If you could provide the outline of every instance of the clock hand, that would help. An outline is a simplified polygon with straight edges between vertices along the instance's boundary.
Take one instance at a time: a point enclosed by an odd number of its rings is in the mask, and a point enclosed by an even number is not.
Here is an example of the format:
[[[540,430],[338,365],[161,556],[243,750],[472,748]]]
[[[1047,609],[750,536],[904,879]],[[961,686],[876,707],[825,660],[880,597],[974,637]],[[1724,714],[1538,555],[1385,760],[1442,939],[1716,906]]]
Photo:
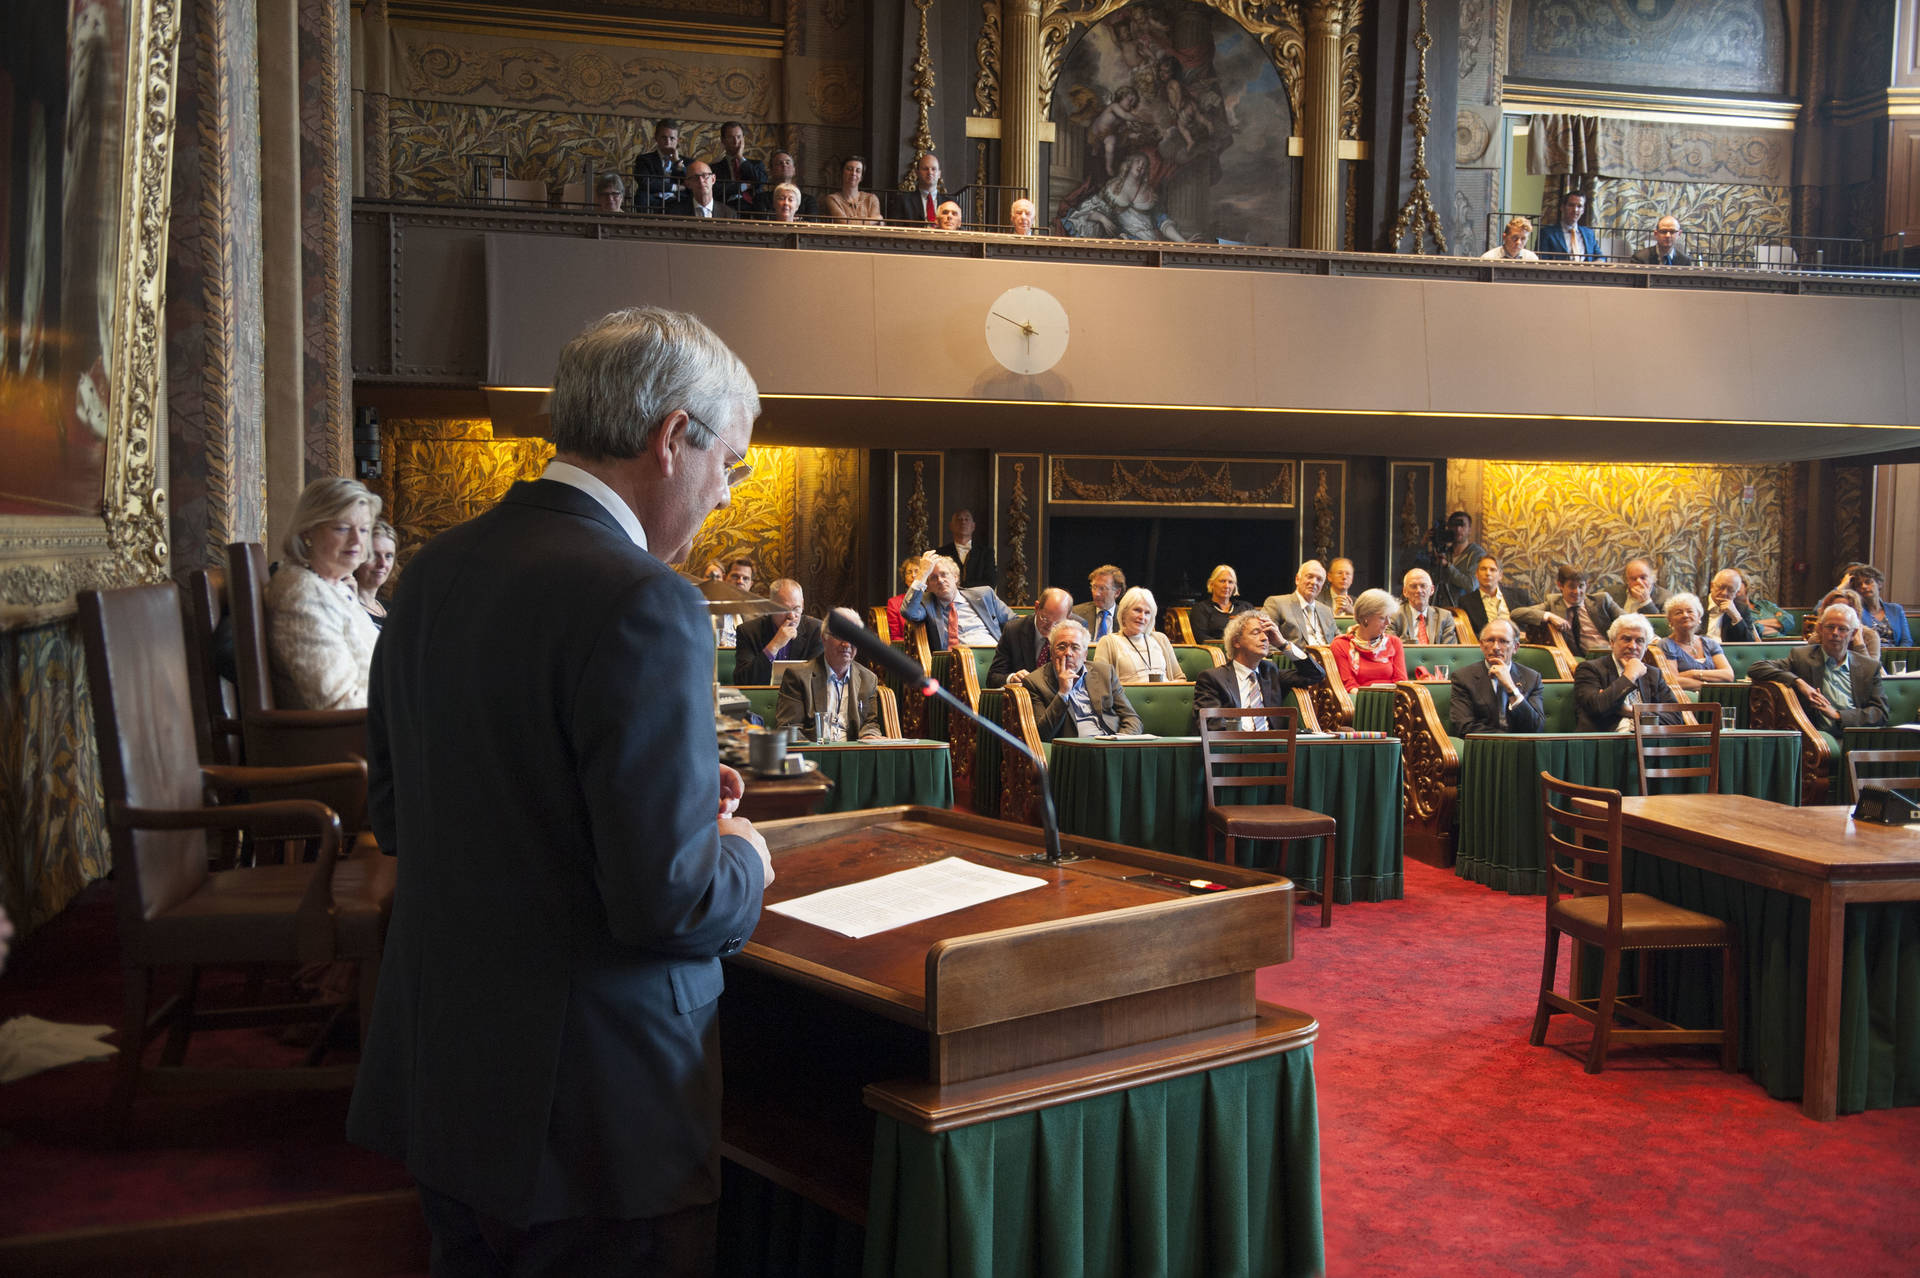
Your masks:
[[[1022,321],[1016,321],[995,311],[989,313],[994,317],[1000,318],[1009,323],[1017,325],[1022,330],[1024,335],[1030,338],[1038,332],[1030,323]]]

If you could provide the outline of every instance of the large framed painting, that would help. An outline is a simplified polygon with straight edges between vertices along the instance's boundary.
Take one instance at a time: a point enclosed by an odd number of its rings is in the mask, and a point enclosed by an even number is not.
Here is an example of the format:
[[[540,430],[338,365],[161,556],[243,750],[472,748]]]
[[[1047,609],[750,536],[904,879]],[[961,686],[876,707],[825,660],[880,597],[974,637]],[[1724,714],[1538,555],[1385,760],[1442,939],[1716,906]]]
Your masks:
[[[0,190],[0,629],[36,624],[72,611],[77,590],[161,579],[167,574],[166,494],[159,378],[174,82],[181,0],[6,0],[0,7],[0,141],[9,181]]]

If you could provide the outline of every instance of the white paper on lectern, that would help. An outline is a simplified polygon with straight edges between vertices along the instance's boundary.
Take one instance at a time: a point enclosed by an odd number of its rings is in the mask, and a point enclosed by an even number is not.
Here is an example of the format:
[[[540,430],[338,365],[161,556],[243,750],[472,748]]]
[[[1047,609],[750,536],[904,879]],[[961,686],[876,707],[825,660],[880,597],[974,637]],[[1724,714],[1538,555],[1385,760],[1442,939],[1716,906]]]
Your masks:
[[[928,864],[770,905],[767,909],[855,939],[1044,885],[1050,880],[990,868],[956,857],[949,857]]]

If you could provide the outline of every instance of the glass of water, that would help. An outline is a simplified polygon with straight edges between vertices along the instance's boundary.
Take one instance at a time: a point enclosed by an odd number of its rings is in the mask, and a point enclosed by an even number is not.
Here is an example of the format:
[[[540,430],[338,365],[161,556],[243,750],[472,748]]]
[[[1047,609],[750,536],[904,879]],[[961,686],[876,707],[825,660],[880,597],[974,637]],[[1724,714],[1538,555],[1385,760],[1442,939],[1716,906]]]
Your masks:
[[[1891,660],[1892,673],[1896,675],[1906,675],[1908,668],[1908,663],[1906,659],[1897,658]]]

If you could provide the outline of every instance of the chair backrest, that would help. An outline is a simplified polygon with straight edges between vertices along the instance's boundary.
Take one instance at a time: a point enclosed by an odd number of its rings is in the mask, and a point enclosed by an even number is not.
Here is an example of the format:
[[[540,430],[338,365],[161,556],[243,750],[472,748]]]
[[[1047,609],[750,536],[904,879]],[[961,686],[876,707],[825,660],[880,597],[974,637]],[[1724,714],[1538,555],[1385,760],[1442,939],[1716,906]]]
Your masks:
[[[1178,651],[1181,645],[1193,645],[1197,641],[1191,627],[1190,606],[1179,606],[1167,609],[1165,629]],[[1187,677],[1192,678],[1191,672]]]
[[[1542,701],[1544,716],[1544,730],[1549,733],[1570,733],[1582,731],[1577,712],[1573,682],[1565,680],[1542,680]]]
[[[239,765],[245,760],[237,689],[221,672],[216,653],[221,624],[228,616],[227,572],[222,567],[191,572],[187,592],[189,670],[196,738],[202,761],[222,765]],[[226,633],[231,644],[231,626]]]
[[[181,596],[173,582],[104,591],[82,591],[78,598],[93,705],[123,938],[130,929],[192,895],[208,875],[208,850],[204,829],[131,831],[123,816],[125,809],[195,809],[205,803],[195,739]]]
[[[1296,766],[1295,743],[1298,728],[1297,717],[1291,707],[1267,707],[1262,712],[1270,723],[1278,720],[1282,726],[1257,729],[1243,727],[1244,711],[1236,707],[1215,707],[1201,710],[1198,717],[1207,808],[1221,807],[1224,793],[1236,789],[1262,788],[1275,792],[1270,801],[1290,805]]]
[[[234,639],[237,693],[243,722],[249,714],[274,708],[268,654],[263,594],[269,577],[264,545],[247,541],[228,545],[228,597]]]
[[[1206,670],[1224,663],[1224,654],[1217,647],[1176,642],[1172,647],[1185,679],[1192,681]]]
[[[1651,781],[1704,777],[1708,793],[1719,793],[1719,752],[1722,717],[1718,703],[1637,703],[1632,716],[1642,795],[1651,794]],[[1679,723],[1660,723],[1662,716],[1679,718]]]
[[[1193,706],[1193,685],[1189,683],[1147,683],[1127,685],[1124,690],[1128,700],[1140,717],[1143,732],[1159,736],[1183,736],[1188,734]]]
[[[878,691],[883,731],[888,738],[899,738],[903,736],[897,698],[893,689],[883,686]]]
[[[1886,749],[1864,750],[1856,749],[1847,754],[1847,766],[1851,793],[1857,800],[1862,784],[1870,784],[1889,789],[1917,792],[1909,797],[1920,797],[1920,749]]]
[[[1888,725],[1895,726],[1912,723],[1920,719],[1920,680],[1909,678],[1884,678],[1882,688],[1889,705]]]
[[[1646,656],[1657,669],[1676,697],[1683,702],[1694,702],[1698,700],[1698,695],[1691,690],[1678,686],[1678,666],[1660,644],[1656,643],[1646,648]]]
[[[1551,647],[1544,645],[1520,645],[1515,648],[1513,660],[1518,665],[1528,668],[1541,675],[1543,679],[1571,678],[1571,672]]]
[[[1543,771],[1539,774],[1545,863],[1549,870],[1546,887],[1549,905],[1563,894],[1575,897],[1604,894],[1609,897],[1608,929],[1617,933],[1621,923],[1622,865],[1621,792],[1564,782]],[[1605,873],[1597,875],[1592,869],[1598,865]]]
[[[870,607],[871,627],[875,633],[885,639],[891,640],[890,623],[886,605],[876,605]]]
[[[1477,632],[1465,610],[1460,608],[1453,608],[1452,612],[1456,622],[1456,632],[1463,639],[1477,647],[1479,642]]]
[[[1790,641],[1769,641],[1765,642],[1739,642],[1723,644],[1723,649],[1736,680],[1746,680],[1751,666],[1754,662],[1762,660],[1782,660],[1800,644]]]
[[[1425,645],[1403,644],[1404,660],[1410,676],[1417,667],[1445,664],[1455,669],[1462,668],[1482,659],[1484,653],[1477,645],[1469,644],[1453,645]]]

